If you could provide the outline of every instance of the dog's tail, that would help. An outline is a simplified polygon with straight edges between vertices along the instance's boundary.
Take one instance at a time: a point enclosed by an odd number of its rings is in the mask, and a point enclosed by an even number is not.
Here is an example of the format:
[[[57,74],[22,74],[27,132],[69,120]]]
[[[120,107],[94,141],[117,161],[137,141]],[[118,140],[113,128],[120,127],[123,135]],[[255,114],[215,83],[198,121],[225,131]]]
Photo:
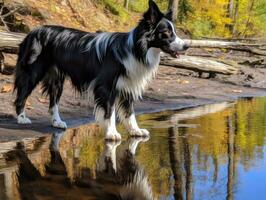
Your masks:
[[[16,112],[18,115],[23,111],[27,97],[28,97],[41,78],[43,69],[37,62],[38,57],[42,51],[42,46],[40,41],[38,38],[38,29],[28,34],[19,47],[19,51],[18,56],[15,72],[15,77],[13,93],[16,91],[16,99],[14,103],[16,108]]]
[[[31,69],[30,68],[31,64],[36,60],[38,56],[41,52],[42,47],[37,37],[37,31],[39,30],[35,30],[28,34],[24,40],[22,42],[19,47],[18,57],[16,65],[15,74],[14,92],[18,87],[19,85],[23,85],[30,74]]]

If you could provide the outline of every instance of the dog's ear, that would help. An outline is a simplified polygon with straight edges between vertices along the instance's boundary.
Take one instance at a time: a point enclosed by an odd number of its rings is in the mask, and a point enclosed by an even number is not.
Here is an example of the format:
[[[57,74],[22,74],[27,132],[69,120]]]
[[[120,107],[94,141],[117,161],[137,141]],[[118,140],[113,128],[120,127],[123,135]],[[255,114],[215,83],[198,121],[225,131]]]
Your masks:
[[[165,14],[165,18],[169,20],[169,21],[173,21],[173,13],[172,9],[168,9],[170,10]]]
[[[163,15],[156,4],[153,0],[149,0],[149,6],[148,10],[144,13],[144,19],[148,21],[150,23],[154,25],[154,24],[158,24],[156,23],[158,22],[162,19]]]

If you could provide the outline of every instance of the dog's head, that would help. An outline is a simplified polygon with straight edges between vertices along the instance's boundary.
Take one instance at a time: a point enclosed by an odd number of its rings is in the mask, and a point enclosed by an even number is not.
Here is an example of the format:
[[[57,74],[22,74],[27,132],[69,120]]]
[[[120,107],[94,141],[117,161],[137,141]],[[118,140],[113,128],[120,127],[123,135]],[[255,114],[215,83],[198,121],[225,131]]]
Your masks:
[[[179,52],[188,49],[188,45],[180,38],[177,36],[175,28],[172,22],[172,11],[170,10],[166,13],[168,14],[163,14],[159,9],[155,2],[151,0],[149,0],[149,6],[148,10],[144,13],[142,21],[149,30],[149,33],[146,35],[148,43],[148,48],[152,47],[161,49],[162,51],[171,55],[171,56],[176,58],[179,57]]]

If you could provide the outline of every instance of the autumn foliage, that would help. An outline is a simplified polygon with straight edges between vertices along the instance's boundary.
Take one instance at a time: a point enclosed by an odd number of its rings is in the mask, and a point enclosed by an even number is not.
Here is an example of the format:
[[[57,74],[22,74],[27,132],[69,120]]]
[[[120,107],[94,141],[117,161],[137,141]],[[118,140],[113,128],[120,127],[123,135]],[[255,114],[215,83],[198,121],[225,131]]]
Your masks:
[[[266,31],[266,0],[178,0],[178,13],[176,21],[176,25],[190,32],[193,37],[224,37],[228,38],[233,37],[241,37],[262,36]],[[147,7],[146,0],[131,0],[129,3],[129,10],[143,12]],[[166,11],[170,0],[156,0],[162,10]]]

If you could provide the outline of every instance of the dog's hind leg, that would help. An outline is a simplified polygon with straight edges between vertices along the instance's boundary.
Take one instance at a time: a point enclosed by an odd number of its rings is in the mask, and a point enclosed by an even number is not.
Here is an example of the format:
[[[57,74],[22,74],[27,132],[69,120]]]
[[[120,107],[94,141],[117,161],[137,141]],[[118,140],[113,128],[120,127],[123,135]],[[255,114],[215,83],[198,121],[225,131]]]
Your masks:
[[[33,63],[35,64],[31,64],[23,67],[19,66],[17,66],[15,77],[15,80],[14,89],[17,90],[16,99],[14,104],[16,109],[17,117],[17,122],[20,124],[30,124],[31,120],[27,117],[26,118],[26,114],[24,110],[25,104],[28,97],[31,93],[32,91],[43,77],[44,75],[42,63],[38,62]]]
[[[27,98],[30,94],[32,92],[33,88],[29,82],[29,77],[25,76],[24,79],[24,83],[22,84],[17,83],[17,85],[15,86],[17,90],[17,96],[14,104],[15,104],[17,116],[17,123],[20,124],[30,124],[31,122],[31,120],[27,117],[24,109]],[[17,82],[18,82],[17,78],[16,81]]]
[[[63,121],[61,120],[59,112],[58,104],[63,91],[63,88],[65,77],[64,73],[60,72],[57,67],[51,67],[46,75],[44,80],[43,83],[43,92],[48,94],[50,99],[49,110],[50,115],[51,113],[51,123],[53,127],[66,129],[67,128],[67,124]]]
[[[131,136],[145,136],[143,137],[149,136],[149,132],[148,130],[139,128],[136,119],[133,106],[133,98],[129,95],[125,94],[121,94],[117,103],[117,107],[119,116],[120,119]]]

